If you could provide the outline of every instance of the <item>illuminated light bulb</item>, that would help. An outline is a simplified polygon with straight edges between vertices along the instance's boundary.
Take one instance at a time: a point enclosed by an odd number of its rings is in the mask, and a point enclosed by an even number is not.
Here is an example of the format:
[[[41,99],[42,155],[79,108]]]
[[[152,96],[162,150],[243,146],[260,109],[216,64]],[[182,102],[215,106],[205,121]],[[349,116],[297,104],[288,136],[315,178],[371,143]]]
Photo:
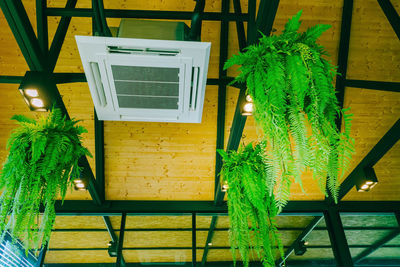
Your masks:
[[[253,100],[251,96],[249,95],[246,96],[246,101],[249,102],[253,102]]]
[[[229,187],[228,184],[224,184],[222,187],[222,191],[225,192],[227,191]]]
[[[251,103],[246,103],[243,107],[243,111],[247,113],[249,113],[253,112],[253,104]]]
[[[76,187],[82,189],[80,188],[85,188],[85,185],[82,183],[76,183]]]
[[[75,178],[74,183],[82,183],[84,182],[80,179],[76,179]]]
[[[39,108],[45,107],[44,106],[44,104],[42,100],[38,98],[33,98],[31,101],[32,106]]]
[[[38,97],[39,95],[38,91],[35,89],[25,89],[24,92],[27,96],[32,97]]]
[[[361,186],[362,187],[360,188],[365,190],[369,188],[370,187],[366,184],[365,184]]]
[[[308,240],[307,242],[306,240],[304,243],[305,246],[308,246],[309,244]]]
[[[367,185],[371,185],[375,183],[371,181],[366,181],[365,185],[366,184]]]
[[[209,244],[208,242],[208,246],[212,246],[212,245],[211,241]]]

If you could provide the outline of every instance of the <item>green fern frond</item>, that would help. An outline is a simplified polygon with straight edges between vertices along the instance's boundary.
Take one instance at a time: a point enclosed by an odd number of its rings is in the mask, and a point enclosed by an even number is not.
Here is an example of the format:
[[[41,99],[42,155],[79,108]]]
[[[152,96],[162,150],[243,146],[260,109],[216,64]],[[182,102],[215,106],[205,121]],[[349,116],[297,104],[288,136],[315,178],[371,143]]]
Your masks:
[[[275,258],[274,250],[276,246],[282,247],[280,240],[277,234],[277,228],[273,219],[277,214],[274,197],[269,192],[267,184],[268,177],[265,162],[263,155],[263,147],[265,143],[255,145],[251,144],[240,148],[239,151],[219,151],[224,160],[221,173],[222,179],[228,183],[229,188],[227,192],[228,196],[228,209],[230,225],[229,238],[234,262],[236,262],[235,255],[238,250],[245,266],[249,266],[250,259],[255,257],[259,258],[265,267],[270,266],[274,262]]]
[[[80,157],[90,155],[87,149],[82,147],[80,135],[85,129],[76,125],[76,120],[66,120],[60,109],[55,109],[45,117],[41,117],[37,121],[18,115],[12,117],[19,122],[20,126],[11,133],[8,143],[9,154],[0,175],[0,185],[3,192],[0,198],[0,231],[8,230],[14,238],[21,238],[25,243],[27,249],[38,249],[40,244],[44,245],[49,239],[55,218],[55,212],[54,207],[55,199],[59,196],[64,199],[67,189],[71,182],[79,174],[75,172],[71,173],[71,169],[78,169],[77,162]],[[45,207],[41,222],[37,224],[36,220],[39,216],[41,206]]]
[[[288,21],[282,35],[262,36],[258,44],[250,46],[242,52],[228,60],[225,67],[240,65],[239,74],[234,81],[243,81],[247,83],[248,93],[252,96],[254,103],[254,120],[264,135],[264,139],[269,142],[269,146],[264,146],[264,168],[268,175],[266,182],[268,195],[275,193],[275,200],[277,208],[281,208],[289,201],[290,187],[293,181],[301,185],[301,177],[304,170],[312,170],[314,179],[318,182],[321,191],[325,193],[327,187],[332,197],[337,197],[338,187],[338,177],[343,174],[349,166],[354,149],[354,141],[350,136],[351,120],[351,115],[343,110],[343,132],[337,129],[336,122],[341,113],[333,84],[334,76],[339,75],[336,67],[332,65],[330,61],[324,58],[328,54],[322,45],[317,44],[317,39],[331,26],[321,24],[309,28],[306,32],[298,33],[301,22],[300,18],[302,10]]]
[[[300,10],[297,14],[290,19],[288,21],[285,26],[285,28],[283,32],[284,34],[287,33],[297,32],[298,31],[301,24],[300,18],[302,14],[302,10]]]

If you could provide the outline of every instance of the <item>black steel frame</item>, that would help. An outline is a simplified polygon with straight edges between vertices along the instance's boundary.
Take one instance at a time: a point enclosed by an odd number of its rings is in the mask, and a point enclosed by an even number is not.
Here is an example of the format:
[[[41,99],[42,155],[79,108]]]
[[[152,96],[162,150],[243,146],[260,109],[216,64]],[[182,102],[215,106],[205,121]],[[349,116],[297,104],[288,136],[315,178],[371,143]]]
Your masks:
[[[99,215],[103,216],[112,240],[118,242],[118,251],[117,264],[122,264],[123,235],[125,228],[125,220],[121,224],[121,235],[119,240],[116,236],[108,216],[122,214],[124,219],[127,215],[172,214],[177,215],[192,214],[193,220],[193,257],[192,266],[196,265],[195,235],[197,231],[195,221],[196,213],[213,215],[204,251],[202,265],[206,263],[208,245],[212,240],[213,232],[221,230],[216,228],[217,216],[227,213],[226,203],[223,202],[224,194],[221,189],[218,175],[222,165],[221,158],[216,153],[215,194],[215,201],[109,201],[105,200],[104,153],[104,125],[95,115],[96,180],[86,158],[82,158],[80,162],[89,176],[89,191],[94,201],[65,201],[63,206],[57,201],[56,210],[58,215]],[[93,17],[95,12],[89,8],[75,8],[77,0],[68,0],[64,8],[48,8],[45,0],[36,0],[37,24],[37,38],[23,6],[20,0],[0,0],[0,6],[5,16],[31,71],[47,72],[52,79],[51,86],[56,95],[58,105],[67,116],[68,114],[56,85],[57,83],[87,82],[83,73],[53,73],[64,40],[72,17]],[[202,12],[202,20],[221,21],[219,78],[206,80],[208,85],[218,85],[217,148],[224,148],[226,87],[232,79],[223,68],[223,63],[227,58],[228,44],[229,20],[236,23],[240,51],[247,45],[256,43],[259,36],[257,29],[267,35],[272,31],[272,26],[280,0],[261,0],[256,17],[256,0],[249,0],[249,13],[242,13],[239,0],[233,0],[234,13],[229,13],[229,0],[223,0],[221,12]],[[324,215],[331,238],[332,245],[337,263],[353,266],[338,212],[395,212],[399,219],[400,202],[395,201],[373,202],[341,201],[335,206],[329,197],[326,201],[291,201],[285,208],[282,214],[312,215],[316,217],[309,226],[305,228],[295,242],[301,241],[314,229],[318,229],[317,225]],[[400,83],[390,82],[355,80],[346,79],[352,8],[353,0],[344,0],[342,24],[339,51],[339,71],[343,75],[337,77],[338,102],[343,103],[345,86],[351,87],[400,92]],[[400,124],[398,120],[390,131],[384,136],[342,184],[340,199],[352,188],[361,168],[374,165],[399,139]],[[192,18],[193,12],[131,10],[104,9],[104,17],[188,20]],[[236,150],[239,145],[246,120],[239,112],[245,96],[245,84],[234,84],[240,91],[238,100],[226,150]],[[400,38],[400,18],[389,0],[377,0],[396,34]],[[60,16],[61,19],[50,47],[48,41],[48,16]],[[372,251],[382,246],[392,238],[386,237],[355,258],[355,262],[359,262]],[[0,76],[0,83],[10,83],[19,84],[23,77],[19,76]],[[287,250],[285,257],[289,256],[293,249],[294,243]],[[247,22],[247,42],[243,22]],[[42,254],[44,256],[47,251],[44,247]],[[393,235],[398,230],[394,229]]]

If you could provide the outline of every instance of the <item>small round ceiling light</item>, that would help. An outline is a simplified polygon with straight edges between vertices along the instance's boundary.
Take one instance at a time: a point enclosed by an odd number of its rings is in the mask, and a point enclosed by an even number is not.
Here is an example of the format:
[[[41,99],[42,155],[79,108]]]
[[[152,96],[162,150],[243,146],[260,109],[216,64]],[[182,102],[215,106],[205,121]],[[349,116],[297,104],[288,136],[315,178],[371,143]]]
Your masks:
[[[38,90],[34,89],[25,89],[24,91],[25,95],[29,96],[30,97],[38,97],[39,95]]]
[[[37,108],[43,108],[44,106],[44,104],[42,100],[38,98],[33,98],[31,101],[31,105]]]

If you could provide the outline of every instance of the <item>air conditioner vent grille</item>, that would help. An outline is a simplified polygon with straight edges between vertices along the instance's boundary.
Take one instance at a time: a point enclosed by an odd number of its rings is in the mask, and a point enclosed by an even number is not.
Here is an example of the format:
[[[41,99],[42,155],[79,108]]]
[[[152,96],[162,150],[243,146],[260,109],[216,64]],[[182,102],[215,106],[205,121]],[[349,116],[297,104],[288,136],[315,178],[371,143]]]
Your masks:
[[[134,66],[123,66],[111,65],[114,80],[133,81],[150,81],[171,82],[179,82],[179,68],[150,67]]]
[[[151,96],[172,96],[179,97],[179,83],[164,83],[156,82],[134,81],[116,81],[115,86],[117,95],[128,95]]]
[[[117,95],[118,101],[119,106],[122,108],[131,108],[152,109],[156,108],[161,109],[178,109],[178,97],[161,97],[139,96],[135,96]]]

